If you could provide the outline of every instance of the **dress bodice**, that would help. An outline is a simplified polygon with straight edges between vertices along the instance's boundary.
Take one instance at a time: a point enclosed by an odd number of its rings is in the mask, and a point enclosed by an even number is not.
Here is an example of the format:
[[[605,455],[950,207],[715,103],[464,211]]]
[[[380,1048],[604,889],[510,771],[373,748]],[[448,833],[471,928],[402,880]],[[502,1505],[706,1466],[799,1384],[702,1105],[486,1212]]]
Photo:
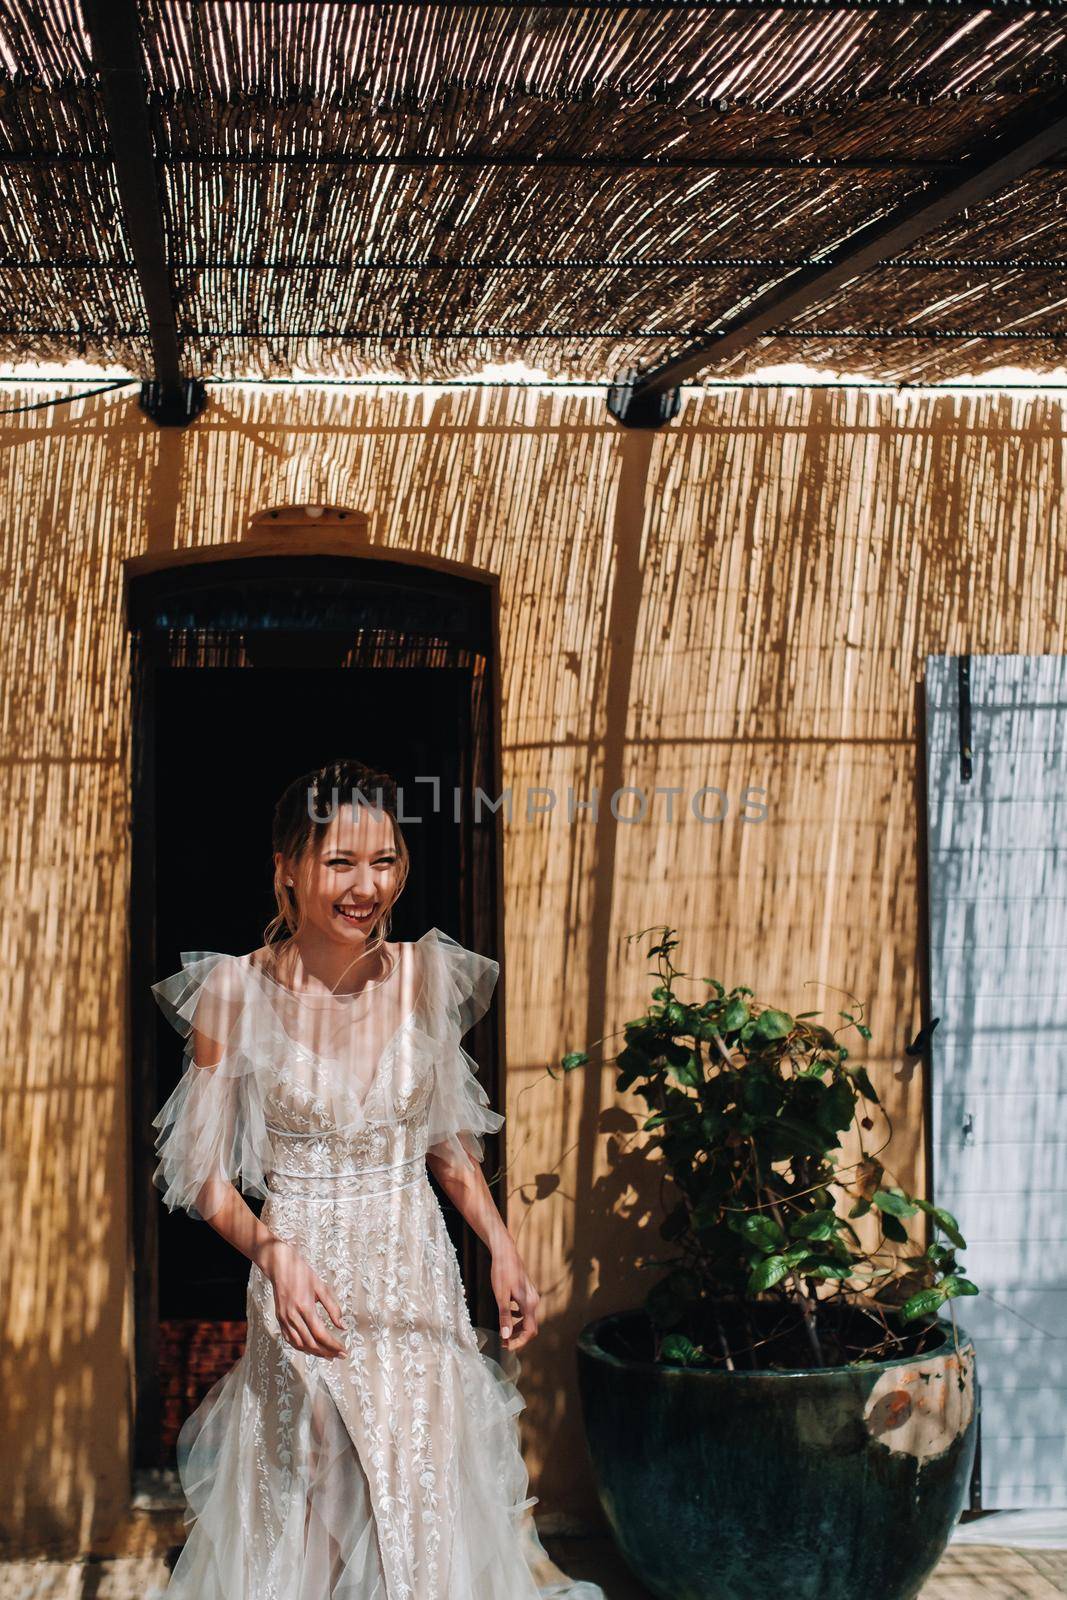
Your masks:
[[[365,1098],[349,1103],[352,1119],[338,1123],[336,1112],[347,1104],[326,1091],[336,1066],[295,1043],[289,1060],[265,1098],[266,1125],[274,1155],[274,1165],[266,1177],[272,1193],[341,1194],[375,1192],[419,1173],[427,1151],[427,1115],[433,1089],[434,1055],[417,1039],[418,1029],[410,1022],[403,1024],[380,1055]]]
[[[161,1163],[153,1176],[170,1208],[180,1204],[198,1218],[201,1204],[221,1204],[219,1177],[238,1183],[247,1195],[375,1192],[364,1186],[406,1181],[430,1153],[449,1153],[462,1164],[483,1158],[483,1134],[496,1131],[504,1116],[493,1110],[459,1038],[488,1008],[500,967],[433,927],[417,941],[400,945],[388,977],[352,995],[310,990],[297,992],[276,980],[254,954],[185,953],[182,971],[151,987],[163,1011],[186,1039],[184,1076],[155,1119]]]

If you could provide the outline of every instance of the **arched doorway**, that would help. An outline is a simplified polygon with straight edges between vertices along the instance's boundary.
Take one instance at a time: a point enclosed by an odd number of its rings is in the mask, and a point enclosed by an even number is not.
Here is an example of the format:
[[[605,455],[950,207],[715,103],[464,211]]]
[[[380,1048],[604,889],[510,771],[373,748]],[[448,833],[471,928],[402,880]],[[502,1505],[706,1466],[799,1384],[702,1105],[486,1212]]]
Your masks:
[[[497,814],[487,806],[475,817],[475,790],[495,799],[500,784],[494,679],[495,589],[485,579],[363,555],[262,554],[197,560],[131,576],[126,589],[132,680],[132,869],[130,915],[132,1178],[136,1320],[136,1466],[168,1469],[179,1424],[242,1348],[248,1264],[209,1227],[165,1210],[151,1177],[155,1165],[153,1117],[181,1071],[180,1043],[152,1001],[150,983],[179,967],[182,950],[244,951],[257,946],[274,907],[270,891],[270,821],[274,800],[291,778],[338,755],[353,756],[394,775],[404,790],[404,813],[413,869],[394,920],[394,938],[413,938],[433,924],[499,960]],[[494,1318],[484,1247],[446,1202],[444,1211],[460,1255],[472,1316]],[[500,1106],[500,1000],[468,1040],[494,1104]],[[485,1174],[497,1194],[504,1149],[488,1140]]]

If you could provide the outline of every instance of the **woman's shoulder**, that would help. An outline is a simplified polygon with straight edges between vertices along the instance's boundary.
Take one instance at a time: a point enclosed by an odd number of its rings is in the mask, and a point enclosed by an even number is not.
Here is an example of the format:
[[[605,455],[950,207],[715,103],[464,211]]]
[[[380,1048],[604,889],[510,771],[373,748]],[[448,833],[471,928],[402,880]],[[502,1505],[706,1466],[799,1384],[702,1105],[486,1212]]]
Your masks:
[[[246,997],[246,986],[238,959],[226,952],[210,950],[181,951],[181,967],[149,987],[167,1017],[182,1033],[188,1033],[195,1021],[198,1026],[206,1017],[238,1016]]]
[[[463,1034],[488,1010],[500,971],[499,963],[492,958],[464,945],[443,930],[432,926],[416,943],[424,963],[431,951],[434,959],[424,968],[428,976],[433,973],[433,996],[441,1013],[450,1018]]]

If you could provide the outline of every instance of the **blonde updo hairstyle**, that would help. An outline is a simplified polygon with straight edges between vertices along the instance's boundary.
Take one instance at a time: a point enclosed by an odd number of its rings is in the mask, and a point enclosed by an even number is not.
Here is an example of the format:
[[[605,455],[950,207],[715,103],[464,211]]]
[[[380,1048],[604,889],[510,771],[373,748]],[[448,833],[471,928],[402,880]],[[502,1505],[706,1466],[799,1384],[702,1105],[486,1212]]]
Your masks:
[[[277,910],[264,929],[264,944],[272,949],[275,966],[304,924],[306,897],[300,891],[307,886],[317,858],[318,839],[333,820],[340,805],[361,803],[384,812],[390,820],[397,859],[397,877],[394,898],[373,924],[360,957],[384,945],[391,930],[391,910],[402,891],[410,870],[409,852],[396,816],[398,786],[388,774],[377,772],[357,760],[337,760],[291,781],[275,805],[272,826],[273,889]],[[275,866],[273,858],[277,852],[284,859]],[[291,871],[295,883],[290,886],[285,882]]]

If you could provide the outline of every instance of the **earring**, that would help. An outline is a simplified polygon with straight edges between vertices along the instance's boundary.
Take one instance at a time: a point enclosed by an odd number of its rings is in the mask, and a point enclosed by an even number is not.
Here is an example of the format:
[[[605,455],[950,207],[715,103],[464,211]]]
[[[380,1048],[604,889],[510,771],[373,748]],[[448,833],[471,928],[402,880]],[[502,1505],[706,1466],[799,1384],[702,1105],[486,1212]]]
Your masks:
[[[293,886],[293,880],[291,877],[286,879],[286,886]]]

